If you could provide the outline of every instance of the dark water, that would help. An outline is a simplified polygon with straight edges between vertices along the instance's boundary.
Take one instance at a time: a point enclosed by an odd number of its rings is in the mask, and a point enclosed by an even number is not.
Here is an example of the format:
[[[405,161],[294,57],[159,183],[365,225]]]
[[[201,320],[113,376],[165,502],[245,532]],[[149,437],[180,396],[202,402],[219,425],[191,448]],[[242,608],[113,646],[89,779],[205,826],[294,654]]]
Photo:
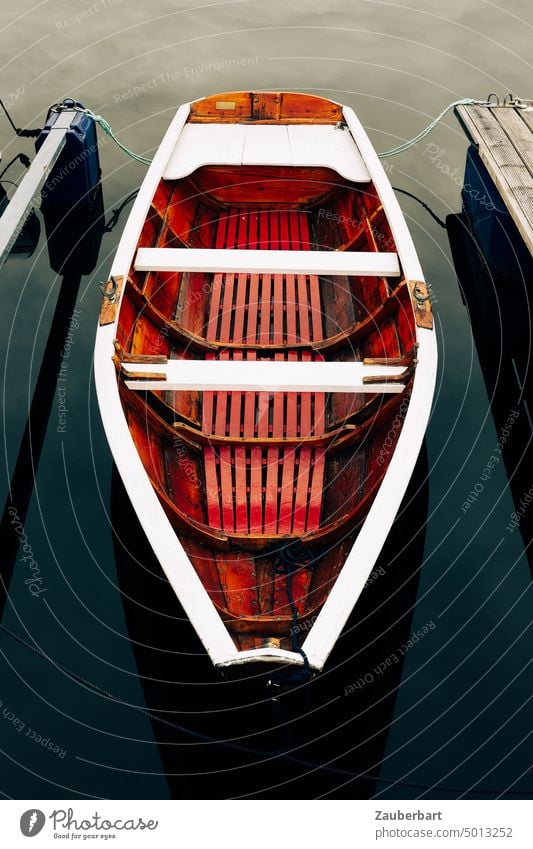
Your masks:
[[[216,677],[167,590],[116,480],[97,409],[92,378],[92,353],[100,295],[97,282],[106,278],[124,218],[103,240],[95,272],[66,280],[58,330],[72,336],[64,363],[64,432],[58,432],[60,410],[53,350],[32,421],[34,456],[25,451],[18,491],[26,537],[41,578],[37,598],[28,590],[28,562],[18,550],[2,624],[55,661],[55,666],[0,631],[1,793],[13,798],[221,796],[360,796],[452,798],[478,790],[481,798],[523,790],[531,798],[531,573],[525,549],[531,521],[526,510],[518,527],[510,527],[515,505],[529,488],[531,420],[519,387],[527,387],[530,344],[526,280],[503,281],[485,304],[486,287],[475,254],[462,279],[466,308],[453,265],[448,233],[414,199],[399,193],[427,278],[433,286],[440,354],[438,387],[424,454],[396,527],[380,561],[380,573],[366,592],[324,676],[308,688],[281,697],[278,703]],[[277,88],[318,92],[353,106],[381,151],[415,134],[449,102],[463,96],[483,97],[490,91],[530,96],[531,11],[528,3],[515,0],[504,9],[485,2],[414,3],[350,2],[178,4],[162,0],[147,7],[124,0],[53,2],[44,5],[22,2],[0,10],[3,68],[1,92],[19,125],[40,126],[48,105],[69,94],[102,112],[131,148],[150,156],[178,104],[217,90]],[[2,500],[7,495],[62,280],[50,270],[44,238],[31,259],[10,261],[2,270]],[[418,196],[442,219],[461,208],[461,181],[468,144],[452,115],[423,144],[391,161],[392,185]],[[141,182],[144,170],[107,142],[101,146],[105,206],[109,213]],[[158,718],[268,754],[259,756],[227,746],[199,745],[200,740],[115,702],[65,673],[63,666],[129,704],[157,711]],[[32,153],[31,142],[16,141],[3,118],[0,131],[4,163],[20,150]],[[9,572],[9,537],[2,539],[2,572]],[[39,464],[35,466],[40,431],[44,440]],[[271,754],[290,747],[293,760]],[[506,433],[512,416],[512,451]]]

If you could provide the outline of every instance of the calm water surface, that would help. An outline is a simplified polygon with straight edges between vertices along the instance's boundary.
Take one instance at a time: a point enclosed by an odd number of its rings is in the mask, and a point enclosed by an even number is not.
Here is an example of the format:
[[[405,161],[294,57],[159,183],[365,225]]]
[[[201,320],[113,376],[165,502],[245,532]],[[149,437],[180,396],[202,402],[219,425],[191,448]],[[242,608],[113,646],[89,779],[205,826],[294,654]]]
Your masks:
[[[531,577],[521,529],[507,530],[514,507],[503,461],[484,472],[502,437],[500,420],[495,424],[472,330],[453,266],[447,232],[412,197],[399,195],[426,274],[433,287],[440,362],[436,399],[416,484],[402,514],[402,527],[382,558],[384,575],[367,592],[328,672],[300,701],[286,697],[276,715],[270,703],[242,710],[257,697],[218,682],[165,588],[116,481],[97,409],[92,376],[92,354],[100,296],[98,281],[106,278],[125,217],[103,240],[95,272],[83,276],[60,326],[72,336],[65,372],[65,431],[58,433],[59,399],[50,376],[52,401],[49,421],[38,410],[31,424],[45,434],[40,462],[29,482],[25,534],[43,580],[38,598],[28,592],[28,567],[19,550],[2,623],[58,663],[125,701],[212,736],[235,737],[267,753],[296,745],[303,760],[345,768],[345,775],[279,759],[237,771],[244,761],[263,760],[223,747],[183,746],[192,739],[104,697],[0,631],[0,792],[11,798],[166,798],[172,795],[356,796],[452,798],[481,788],[482,798],[522,790],[533,798],[531,735]],[[481,0],[400,3],[371,0],[288,3],[247,1],[208,3],[57,0],[36,4],[23,0],[0,9],[3,72],[0,90],[18,125],[41,126],[48,105],[70,94],[103,114],[130,147],[150,157],[179,104],[215,91],[270,88],[315,92],[353,106],[380,152],[414,135],[449,102],[463,96],[484,97],[491,91],[531,97],[531,4],[514,0],[504,8]],[[43,236],[32,259],[12,260],[2,269],[0,327],[2,374],[2,500],[14,469],[61,282],[51,269]],[[451,114],[425,143],[390,161],[392,185],[418,196],[442,219],[459,209],[467,141]],[[101,147],[104,200],[109,214],[142,180],[145,169],[105,142]],[[31,142],[14,140],[8,122],[0,117],[3,163],[20,150],[32,153]],[[385,674],[375,671],[405,644],[413,632],[421,634]],[[510,380],[508,412],[527,415]],[[496,323],[485,328],[495,341],[514,330]],[[134,580],[140,561],[153,574],[151,581]],[[364,771],[382,780],[353,780],[348,773]],[[373,680],[354,692],[352,684],[366,674]],[[483,488],[464,510],[469,495],[483,480]],[[120,528],[121,544],[113,538],[112,525]]]

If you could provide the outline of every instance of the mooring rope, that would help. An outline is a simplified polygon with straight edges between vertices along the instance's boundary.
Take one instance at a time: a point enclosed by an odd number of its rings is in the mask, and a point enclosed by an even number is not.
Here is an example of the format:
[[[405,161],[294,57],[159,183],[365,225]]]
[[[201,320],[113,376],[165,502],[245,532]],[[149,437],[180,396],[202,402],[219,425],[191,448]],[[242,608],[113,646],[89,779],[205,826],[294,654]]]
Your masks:
[[[294,573],[312,562],[304,547],[293,544],[282,547],[277,554],[280,564],[275,570],[277,574],[284,574],[286,578],[286,589],[287,597],[291,611],[291,623],[290,634],[292,651],[300,654],[303,660],[303,668],[292,671],[293,680],[308,681],[313,675],[307,655],[301,645],[298,636],[299,629],[298,624],[299,611],[293,596],[292,581]]]
[[[476,100],[472,98],[464,98],[450,103],[443,111],[430,122],[430,124],[414,137],[389,150],[378,154],[379,159],[384,159],[396,155],[409,149],[425,138],[438,124],[447,114],[451,110],[457,106],[464,105],[483,105],[488,103],[489,101]],[[118,139],[108,121],[102,116],[95,113],[89,108],[83,107],[72,101],[64,101],[63,104],[66,108],[74,108],[92,118],[102,129],[119,147],[124,152],[133,159],[141,164],[150,165],[153,160],[135,153]]]
[[[431,121],[429,125],[413,138],[404,142],[396,147],[377,155],[381,159],[387,158],[407,150],[425,138],[438,124],[446,115],[448,112],[457,106],[464,105],[485,105],[489,101],[482,101],[469,98],[463,98],[463,99],[452,102],[435,118]]]
[[[116,136],[107,120],[102,116],[95,113],[90,109],[86,107],[82,107],[77,104],[74,106],[69,106],[66,108],[73,108],[93,119],[112,140],[117,144],[120,149],[133,159],[141,164],[150,165],[153,160],[135,153],[121,142]]]
[[[437,215],[431,208],[431,207],[414,194],[404,189],[394,186],[392,187],[393,191],[401,193],[413,199],[423,207],[429,214],[432,218],[441,228],[446,229],[446,222],[440,219]]]

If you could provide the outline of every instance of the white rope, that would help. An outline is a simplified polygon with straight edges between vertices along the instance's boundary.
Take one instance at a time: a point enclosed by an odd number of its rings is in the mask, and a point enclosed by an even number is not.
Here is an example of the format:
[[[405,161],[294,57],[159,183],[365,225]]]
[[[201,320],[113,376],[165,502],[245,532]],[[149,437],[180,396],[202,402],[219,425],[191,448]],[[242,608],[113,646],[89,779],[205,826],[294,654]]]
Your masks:
[[[118,146],[122,150],[133,159],[141,163],[141,164],[150,165],[152,160],[134,153],[133,151],[121,143],[115,135],[110,125],[103,116],[98,115],[88,108],[76,107],[78,111],[82,112],[95,121],[104,131]]]
[[[465,98],[451,103],[424,129],[416,136],[392,149],[378,154],[379,158],[384,159],[407,150],[426,137],[434,128],[446,115],[450,110],[460,105],[479,105],[486,104],[488,101],[481,101],[470,98]]]
[[[379,158],[384,159],[405,151],[414,146],[428,135],[446,115],[450,110],[460,105],[471,105],[475,104],[480,105],[487,104],[489,101],[482,101],[469,98],[465,98],[453,102],[446,107],[437,117],[433,119],[429,125],[413,138],[404,142],[396,147],[382,153],[377,154]],[[103,116],[98,115],[88,108],[75,107],[81,112],[92,118],[115,143],[129,156],[142,164],[148,165],[151,164],[152,160],[137,154],[120,142],[114,133],[110,125]]]

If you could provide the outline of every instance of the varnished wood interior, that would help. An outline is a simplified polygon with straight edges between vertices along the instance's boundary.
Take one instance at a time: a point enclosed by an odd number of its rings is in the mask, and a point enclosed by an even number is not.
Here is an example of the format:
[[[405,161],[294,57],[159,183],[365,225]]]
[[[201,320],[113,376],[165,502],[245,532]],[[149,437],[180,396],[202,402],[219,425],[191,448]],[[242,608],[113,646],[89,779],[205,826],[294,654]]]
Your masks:
[[[270,92],[230,92],[207,97],[192,103],[189,120],[193,123],[209,122],[232,123],[239,122],[270,123],[293,123],[334,124],[343,120],[341,105],[317,96],[288,92]]]
[[[278,573],[278,551],[290,541],[302,539],[310,560],[293,574],[292,591],[301,621],[316,616],[343,564],[386,472],[408,405],[409,387],[400,395],[325,395],[320,393],[158,392],[136,393],[127,389],[119,376],[122,402],[139,455],[165,510],[204,585],[241,649],[257,647],[274,635],[282,647],[291,649],[291,615],[286,576]],[[414,356],[415,326],[407,282],[373,277],[320,278],[316,276],[137,272],[130,270],[119,316],[117,347],[120,356],[141,357],[317,360],[343,361]],[[160,182],[138,244],[147,247],[181,246],[211,248],[392,251],[396,250],[387,220],[372,184],[352,185],[328,169],[205,166],[189,177],[176,182]],[[245,95],[236,101],[235,114],[250,120],[254,109],[268,121],[282,119],[292,100],[258,102]],[[191,121],[212,120],[216,99],[193,104]],[[301,120],[308,120],[308,100],[299,104]],[[339,120],[334,103],[323,120]]]

